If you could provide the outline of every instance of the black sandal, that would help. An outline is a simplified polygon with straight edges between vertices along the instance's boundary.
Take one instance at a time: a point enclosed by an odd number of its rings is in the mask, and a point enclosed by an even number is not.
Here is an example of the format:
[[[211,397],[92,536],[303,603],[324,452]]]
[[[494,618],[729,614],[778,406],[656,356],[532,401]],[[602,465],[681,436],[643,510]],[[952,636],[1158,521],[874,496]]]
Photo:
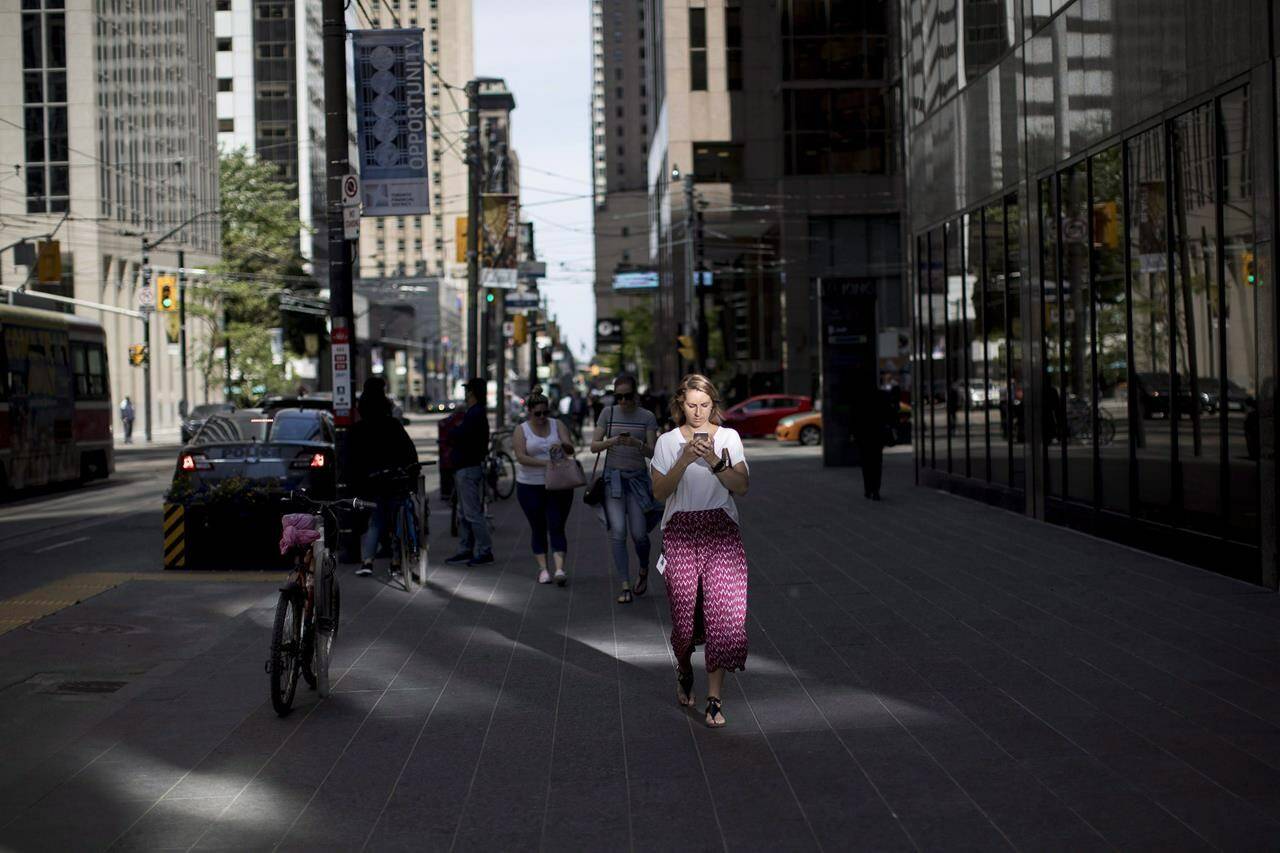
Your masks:
[[[632,603],[632,591],[629,587],[624,586],[616,599],[616,603],[621,604],[627,604]]]
[[[726,726],[726,721],[723,721],[722,708],[721,700],[717,697],[711,696],[707,696],[707,707],[705,713],[705,723],[708,727],[715,728]],[[722,717],[722,722],[714,722],[717,716]]]
[[[643,596],[647,590],[648,570],[644,570],[640,571],[636,582],[632,591],[635,596]]]
[[[686,671],[682,671],[677,667],[678,702],[683,707],[691,708],[695,703],[695,698],[693,694],[693,690],[694,676],[692,666]]]

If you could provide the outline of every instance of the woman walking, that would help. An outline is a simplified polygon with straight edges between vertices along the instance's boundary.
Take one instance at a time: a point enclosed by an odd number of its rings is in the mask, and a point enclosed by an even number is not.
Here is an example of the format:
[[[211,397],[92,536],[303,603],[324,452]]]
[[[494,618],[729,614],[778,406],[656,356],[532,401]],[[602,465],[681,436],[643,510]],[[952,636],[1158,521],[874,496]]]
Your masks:
[[[574,494],[572,489],[550,491],[545,488],[547,468],[554,451],[572,455],[575,449],[567,430],[561,420],[549,418],[550,404],[537,388],[525,401],[529,418],[514,431],[513,444],[516,460],[517,499],[531,526],[531,548],[539,568],[538,583],[547,584],[553,580],[562,587],[567,579],[564,568],[567,545],[565,526]],[[554,575],[550,574],[547,558],[549,538]]]
[[[615,404],[603,410],[598,420],[590,449],[596,453],[607,451],[603,472],[605,495],[604,506],[614,564],[622,585],[616,601],[621,604],[630,603],[633,595],[643,595],[647,589],[651,550],[647,517],[655,506],[647,460],[652,457],[657,439],[657,421],[653,413],[638,406],[637,383],[633,376],[622,374],[615,379],[613,395]],[[633,542],[639,565],[635,587],[631,586],[627,545],[628,532]]]
[[[710,727],[724,726],[721,693],[725,671],[744,670],[747,654],[746,618],[748,572],[733,495],[746,495],[750,481],[741,438],[735,430],[721,426],[720,397],[715,387],[704,375],[686,375],[672,399],[671,411],[678,427],[658,438],[652,464],[654,497],[666,501],[663,525],[665,575],[672,620],[672,646],[677,662],[678,700],[686,708],[695,705],[692,664],[695,613],[701,598],[705,633],[705,666],[709,676],[705,722]]]

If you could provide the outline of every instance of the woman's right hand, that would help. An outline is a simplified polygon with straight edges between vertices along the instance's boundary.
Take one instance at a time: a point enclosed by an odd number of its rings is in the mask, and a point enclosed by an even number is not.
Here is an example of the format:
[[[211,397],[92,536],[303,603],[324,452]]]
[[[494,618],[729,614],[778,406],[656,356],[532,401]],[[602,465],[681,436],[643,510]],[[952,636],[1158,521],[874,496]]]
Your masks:
[[[685,467],[694,464],[697,460],[703,456],[706,450],[706,443],[701,439],[695,438],[685,443],[683,447],[679,460]]]

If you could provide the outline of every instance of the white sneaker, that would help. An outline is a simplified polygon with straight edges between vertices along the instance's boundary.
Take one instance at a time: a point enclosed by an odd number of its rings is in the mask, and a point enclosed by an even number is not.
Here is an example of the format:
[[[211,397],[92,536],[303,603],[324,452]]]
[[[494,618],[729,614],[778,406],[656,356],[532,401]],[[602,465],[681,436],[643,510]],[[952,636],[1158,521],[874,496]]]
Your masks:
[[[565,572],[562,568],[557,568],[554,574],[554,579],[557,585],[564,586],[567,580],[567,576]]]
[[[363,577],[370,576],[372,573],[373,564],[371,563],[362,563],[360,567],[355,570],[355,575]]]
[[[543,584],[547,584],[551,583],[551,576],[546,569],[542,569],[539,574],[538,579],[538,583]]]

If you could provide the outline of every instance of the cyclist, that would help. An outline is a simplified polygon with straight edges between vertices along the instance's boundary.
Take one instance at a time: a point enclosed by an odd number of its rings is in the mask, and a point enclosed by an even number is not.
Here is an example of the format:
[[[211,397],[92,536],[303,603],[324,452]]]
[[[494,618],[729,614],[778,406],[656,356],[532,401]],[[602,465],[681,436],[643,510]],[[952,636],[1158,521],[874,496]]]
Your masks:
[[[459,552],[447,559],[446,563],[473,566],[494,563],[490,533],[483,510],[481,493],[484,485],[483,465],[490,445],[490,431],[486,408],[487,384],[483,378],[472,378],[465,384],[467,410],[462,421],[450,434],[455,484],[461,511],[460,528],[461,535]]]
[[[403,486],[369,477],[375,472],[418,464],[416,448],[401,423],[393,417],[391,403],[385,394],[385,379],[371,376],[365,383],[357,406],[359,418],[348,433],[348,462],[345,480],[353,493],[376,504],[361,542],[361,565],[356,572],[359,577],[372,575],[373,562],[382,537],[394,528],[397,510],[404,499]],[[399,557],[393,554],[393,572],[398,568],[395,564]]]

